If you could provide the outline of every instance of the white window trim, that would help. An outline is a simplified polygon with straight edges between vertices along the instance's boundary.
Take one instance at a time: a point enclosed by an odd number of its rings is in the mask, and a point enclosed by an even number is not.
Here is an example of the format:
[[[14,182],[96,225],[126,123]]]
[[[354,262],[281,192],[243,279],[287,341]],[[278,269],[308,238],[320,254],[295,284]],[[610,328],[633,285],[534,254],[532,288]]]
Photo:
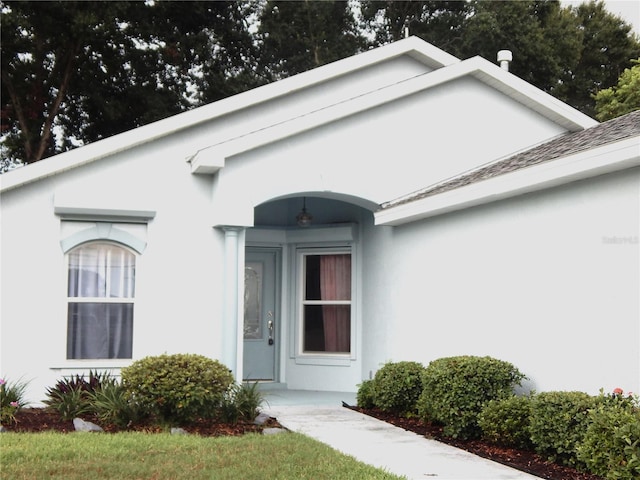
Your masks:
[[[134,293],[137,286],[137,271],[139,264],[140,252],[131,246],[108,238],[92,238],[90,240],[78,243],[64,251],[65,255],[65,274],[64,279],[65,303],[64,326],[64,365],[57,367],[49,367],[54,370],[85,368],[95,369],[100,367],[96,365],[103,365],[103,368],[121,368],[129,365],[133,360],[134,356],[133,352],[135,344],[135,292],[133,297],[71,297],[68,292],[69,270],[70,253],[75,249],[84,245],[97,244],[113,245],[128,251],[135,256],[136,279],[134,281]],[[134,329],[132,333],[132,354],[131,358],[67,358],[68,326],[68,311],[70,303],[126,303],[134,305]],[[77,239],[81,238],[87,238],[84,234],[86,231],[79,232],[80,237],[72,236]],[[121,231],[127,235],[123,238],[127,239],[136,238],[131,235]],[[99,231],[99,228],[95,230],[91,228],[87,230],[94,232]],[[109,229],[112,231],[118,229]]]
[[[293,309],[295,317],[293,322],[294,328],[292,351],[296,364],[307,365],[340,366],[348,366],[356,359],[357,321],[357,286],[358,280],[356,260],[356,246],[350,243],[346,244],[342,243],[335,244],[298,245],[294,246],[295,256],[294,279],[296,287],[295,304]],[[303,309],[305,304],[325,304],[325,302],[311,301],[304,301],[304,282],[305,278],[304,271],[304,257],[308,255],[329,254],[343,254],[346,253],[351,254],[351,301],[336,301],[332,304],[347,304],[351,306],[350,331],[350,352],[346,353],[316,352],[303,352],[303,337],[304,333],[303,322]]]

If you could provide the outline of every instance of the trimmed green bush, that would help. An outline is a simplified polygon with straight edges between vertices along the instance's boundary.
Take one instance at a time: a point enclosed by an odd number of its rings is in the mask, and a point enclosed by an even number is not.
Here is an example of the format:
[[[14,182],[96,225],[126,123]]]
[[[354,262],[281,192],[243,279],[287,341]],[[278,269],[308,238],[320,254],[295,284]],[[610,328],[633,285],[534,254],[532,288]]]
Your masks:
[[[530,437],[529,424],[530,420],[532,397],[528,396],[513,396],[507,398],[489,401],[483,408],[478,417],[478,424],[482,431],[482,436],[488,440],[494,443],[505,446],[523,449],[532,449],[532,444]]]
[[[601,392],[596,407],[589,411],[587,420],[588,424],[582,443],[577,446],[577,457],[579,461],[583,462],[591,473],[612,480],[630,480],[640,478],[640,408],[632,395],[625,396],[620,393],[605,395]]]
[[[577,459],[577,447],[583,442],[589,421],[589,411],[596,407],[596,398],[583,392],[571,391],[540,392],[533,400],[530,421],[530,427],[531,437],[536,451],[551,461],[575,467],[584,467],[584,463]]]
[[[393,412],[399,414],[405,414],[415,412],[418,399],[422,391],[422,376],[425,370],[423,365],[417,362],[407,361],[390,362],[383,365],[376,373],[373,380],[373,395],[374,405],[384,411]]]
[[[443,424],[443,434],[451,437],[467,439],[480,437],[481,430],[478,424],[478,416],[485,404],[491,400],[507,398],[513,394],[513,388],[526,378],[519,370],[510,363],[489,357],[458,356],[438,359],[433,361],[426,367],[423,377],[423,391],[418,402],[418,412],[423,420]]]
[[[373,380],[365,380],[360,384],[359,384],[356,396],[357,406],[368,409],[375,407],[374,394],[374,385]]]
[[[228,368],[219,362],[200,355],[190,354],[180,354],[147,357],[134,362],[131,366],[121,369],[122,383],[128,393],[144,411],[156,417],[161,422],[182,424],[192,422],[198,418],[213,418],[218,412],[224,395],[232,384],[234,379]]]

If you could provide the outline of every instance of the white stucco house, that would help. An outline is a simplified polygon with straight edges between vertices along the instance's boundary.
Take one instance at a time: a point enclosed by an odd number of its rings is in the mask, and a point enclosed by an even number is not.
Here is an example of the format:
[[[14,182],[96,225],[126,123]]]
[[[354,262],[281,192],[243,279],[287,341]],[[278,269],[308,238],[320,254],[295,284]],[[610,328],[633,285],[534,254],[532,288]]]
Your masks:
[[[640,390],[640,112],[600,124],[483,58],[458,59],[418,39],[408,38],[94,143],[0,175],[1,235],[1,377],[29,380],[29,400],[42,401],[46,388],[63,376],[105,369],[115,373],[138,358],[165,353],[198,353],[224,362],[239,380],[258,380],[289,389],[353,391],[386,361],[414,360],[424,362],[450,355],[488,355],[513,363],[529,377],[529,386],[538,390]]]

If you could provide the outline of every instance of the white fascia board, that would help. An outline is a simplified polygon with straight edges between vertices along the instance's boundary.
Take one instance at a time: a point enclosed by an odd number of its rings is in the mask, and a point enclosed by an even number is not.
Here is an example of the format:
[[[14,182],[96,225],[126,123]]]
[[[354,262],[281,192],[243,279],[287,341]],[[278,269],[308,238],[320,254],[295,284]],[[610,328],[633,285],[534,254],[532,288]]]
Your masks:
[[[575,132],[599,124],[596,121],[539,89],[516,77],[480,57],[474,57],[469,59],[371,91],[341,102],[291,118],[286,119],[267,127],[228,139],[200,150],[191,157],[192,173],[213,173],[223,166],[227,158],[264,146],[318,127],[442,84],[470,75],[534,110],[570,131]]]
[[[24,184],[39,180],[130,149],[152,141],[246,108],[310,87],[402,55],[408,55],[432,68],[437,68],[459,62],[459,59],[416,37],[411,37],[357,55],[333,62],[306,72],[247,91],[152,123],[75,149],[11,171],[0,175],[0,192],[9,190]],[[221,167],[213,165],[202,170],[210,169],[209,173],[214,173]]]
[[[524,194],[541,190],[600,175],[630,168],[640,166],[640,135],[571,155],[564,158],[525,168],[439,194],[374,212],[375,225],[385,225],[396,226]]]

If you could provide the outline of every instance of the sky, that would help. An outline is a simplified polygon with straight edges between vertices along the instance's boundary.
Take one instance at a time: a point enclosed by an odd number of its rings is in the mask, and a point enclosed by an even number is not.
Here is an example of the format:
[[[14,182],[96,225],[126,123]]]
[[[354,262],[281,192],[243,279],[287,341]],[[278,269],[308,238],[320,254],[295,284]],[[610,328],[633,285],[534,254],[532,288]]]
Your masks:
[[[640,35],[640,0],[604,0],[605,6],[610,13],[620,16],[625,21],[633,26],[633,32],[638,35]],[[583,2],[585,0],[561,0],[561,5],[577,5]]]

